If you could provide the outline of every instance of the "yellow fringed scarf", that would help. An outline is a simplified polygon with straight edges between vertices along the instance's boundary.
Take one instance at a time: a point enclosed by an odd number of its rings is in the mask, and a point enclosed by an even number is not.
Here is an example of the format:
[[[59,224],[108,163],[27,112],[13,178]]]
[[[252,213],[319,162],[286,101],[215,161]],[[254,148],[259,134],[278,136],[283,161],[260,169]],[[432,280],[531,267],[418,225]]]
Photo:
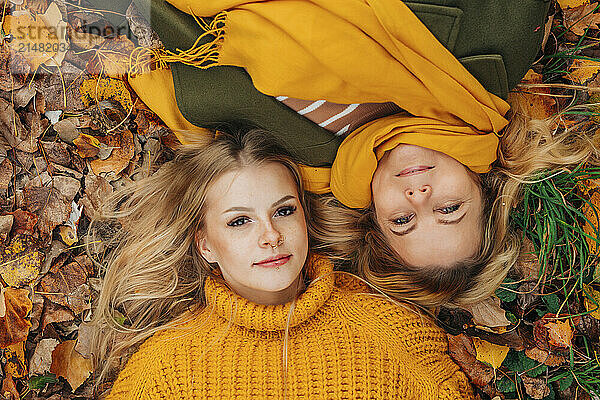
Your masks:
[[[171,4],[183,11],[199,17],[216,16],[215,21],[205,28],[217,37],[213,42],[177,53],[162,54],[163,60],[178,61],[204,68],[216,65],[231,65],[245,68],[259,91],[272,96],[282,95],[300,99],[329,101],[343,104],[392,101],[412,115],[399,114],[368,123],[348,136],[341,145],[331,171],[331,190],[340,201],[349,207],[368,207],[371,199],[370,183],[377,164],[383,153],[401,143],[414,144],[444,152],[479,173],[488,171],[496,156],[498,141],[496,134],[508,123],[503,116],[510,108],[507,103],[486,90],[429,31],[403,2],[395,0],[170,0]]]

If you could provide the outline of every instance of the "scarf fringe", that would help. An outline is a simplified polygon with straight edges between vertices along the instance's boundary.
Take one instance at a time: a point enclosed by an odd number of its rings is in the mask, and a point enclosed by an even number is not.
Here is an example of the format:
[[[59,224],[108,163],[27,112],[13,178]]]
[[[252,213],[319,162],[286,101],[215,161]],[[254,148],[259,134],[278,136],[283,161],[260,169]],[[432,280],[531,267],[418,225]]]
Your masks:
[[[219,51],[223,42],[225,34],[225,25],[227,12],[223,11],[216,15],[214,19],[208,24],[202,20],[193,15],[198,25],[202,27],[205,32],[200,35],[189,49],[185,50],[178,49],[174,52],[163,48],[159,48],[155,49],[142,47],[136,47],[132,52],[130,56],[128,73],[130,77],[147,72],[154,69],[168,68],[168,63],[175,62],[179,62],[202,69],[207,69],[218,63]],[[215,38],[209,42],[199,45],[200,41],[208,36],[214,36]]]

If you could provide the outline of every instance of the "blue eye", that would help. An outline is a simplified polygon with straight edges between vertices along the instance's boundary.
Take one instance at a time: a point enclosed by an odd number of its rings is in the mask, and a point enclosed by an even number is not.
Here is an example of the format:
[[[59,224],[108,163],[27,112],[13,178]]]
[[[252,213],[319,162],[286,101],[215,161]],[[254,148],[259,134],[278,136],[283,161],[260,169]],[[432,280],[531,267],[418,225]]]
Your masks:
[[[227,223],[228,226],[235,227],[241,226],[245,224],[250,221],[250,219],[244,216],[236,218],[235,219]]]
[[[411,221],[413,217],[413,215],[408,215],[410,216],[405,216],[393,219],[392,222],[393,224],[398,225],[404,225]]]
[[[439,209],[440,212],[444,214],[450,214],[457,211],[460,208],[461,204],[462,203],[457,203],[459,204],[456,204]]]
[[[296,206],[286,206],[281,208],[280,208],[276,211],[275,216],[288,216],[293,214],[296,212],[297,208]]]

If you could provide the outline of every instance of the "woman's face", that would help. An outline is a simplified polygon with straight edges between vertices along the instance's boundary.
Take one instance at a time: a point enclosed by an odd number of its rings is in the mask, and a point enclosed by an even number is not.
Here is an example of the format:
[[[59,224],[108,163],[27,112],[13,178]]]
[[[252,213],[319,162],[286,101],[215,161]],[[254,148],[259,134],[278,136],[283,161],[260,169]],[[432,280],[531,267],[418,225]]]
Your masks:
[[[465,166],[446,154],[419,146],[402,144],[385,154],[379,162],[372,181],[372,191],[377,221],[390,245],[404,261],[413,266],[423,267],[434,266],[450,266],[476,254],[481,242],[482,198],[480,187]]]
[[[295,296],[299,278],[307,256],[308,248],[307,226],[297,187],[289,170],[280,163],[271,162],[258,166],[251,166],[225,173],[211,184],[207,194],[206,231],[204,237],[200,238],[198,246],[203,257],[209,262],[216,262],[226,282],[234,291],[251,301],[262,304],[281,304],[291,300]]]

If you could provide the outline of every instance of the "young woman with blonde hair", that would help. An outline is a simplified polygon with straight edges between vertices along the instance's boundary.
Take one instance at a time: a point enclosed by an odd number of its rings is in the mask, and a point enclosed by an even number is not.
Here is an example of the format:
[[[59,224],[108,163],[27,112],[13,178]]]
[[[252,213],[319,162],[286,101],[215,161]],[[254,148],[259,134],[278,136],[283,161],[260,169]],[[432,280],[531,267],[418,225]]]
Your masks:
[[[317,237],[322,233],[319,203],[304,192],[299,169],[267,133],[254,130],[241,135],[226,135],[193,139],[178,150],[175,158],[153,175],[117,192],[107,203],[103,218],[121,222],[122,230],[116,237],[117,246],[105,272],[102,289],[92,319],[97,328],[92,350],[100,381],[106,380],[131,349],[136,349],[111,389],[108,399],[283,398],[329,398],[468,399],[473,397],[467,378],[447,355],[446,335],[434,323],[408,306],[400,306],[367,291],[360,281],[347,274],[334,275],[331,261],[313,252]]]

